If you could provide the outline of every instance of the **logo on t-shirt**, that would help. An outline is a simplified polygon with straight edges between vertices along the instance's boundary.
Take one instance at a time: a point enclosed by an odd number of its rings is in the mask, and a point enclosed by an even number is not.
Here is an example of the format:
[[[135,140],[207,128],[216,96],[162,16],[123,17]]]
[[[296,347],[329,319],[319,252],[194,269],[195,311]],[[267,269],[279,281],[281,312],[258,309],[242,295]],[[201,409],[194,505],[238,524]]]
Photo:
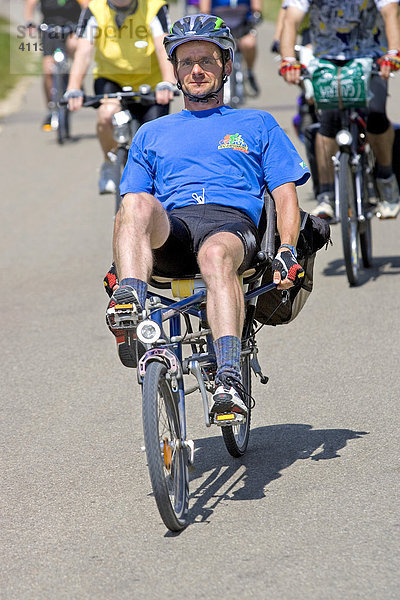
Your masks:
[[[227,134],[224,138],[219,141],[218,149],[231,149],[240,151],[248,154],[248,147],[240,134],[236,133],[237,134]]]

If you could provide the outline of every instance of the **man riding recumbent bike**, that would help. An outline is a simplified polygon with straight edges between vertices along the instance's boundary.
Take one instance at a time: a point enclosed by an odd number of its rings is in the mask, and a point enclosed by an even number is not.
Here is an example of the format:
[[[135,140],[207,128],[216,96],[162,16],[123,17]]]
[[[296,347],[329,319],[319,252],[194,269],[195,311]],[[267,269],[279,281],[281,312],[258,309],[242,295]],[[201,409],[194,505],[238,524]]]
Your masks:
[[[300,264],[295,245],[305,235],[298,231],[310,231],[314,241],[314,228],[309,216],[300,214],[295,187],[308,180],[309,172],[290,141],[271,115],[262,111],[235,110],[223,104],[223,80],[231,74],[234,40],[221,19],[207,15],[192,15],[175,23],[164,43],[185,101],[185,110],[143,125],[135,135],[120,186],[122,201],[114,225],[114,249],[115,269],[106,276],[105,284],[111,298],[107,311],[107,323],[116,338],[119,357],[125,366],[137,368],[138,380],[142,387],[143,426],[147,459],[153,490],[161,516],[170,530],[180,530],[187,524],[188,493],[188,468],[194,460],[194,442],[186,437],[185,398],[198,388],[203,402],[205,423],[221,425],[224,441],[232,456],[242,456],[248,443],[252,405],[250,373],[255,372],[266,382],[257,360],[256,322],[268,321],[271,315],[257,315],[259,296],[278,294],[281,309],[282,293],[294,308],[294,290],[304,289],[312,259],[304,267]],[[171,286],[178,300],[160,295],[159,288]],[[312,242],[303,247],[304,259],[316,252]],[[270,189],[273,200],[266,194],[265,219],[261,219],[265,188]],[[267,223],[262,247],[258,241]],[[186,380],[190,374],[195,385],[188,386]],[[156,287],[156,292],[148,292],[148,284]]]

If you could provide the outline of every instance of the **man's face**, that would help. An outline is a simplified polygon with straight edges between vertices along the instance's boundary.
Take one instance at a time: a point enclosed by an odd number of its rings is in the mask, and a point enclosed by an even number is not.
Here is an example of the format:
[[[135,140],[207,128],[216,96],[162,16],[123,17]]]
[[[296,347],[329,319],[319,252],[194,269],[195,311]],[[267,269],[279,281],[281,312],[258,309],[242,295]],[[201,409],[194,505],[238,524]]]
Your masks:
[[[201,41],[195,41],[191,42],[187,42],[177,47],[176,52],[176,74],[184,89],[189,93],[196,96],[203,96],[218,89],[222,81],[223,73],[222,52],[220,48],[211,42]],[[229,61],[224,69],[228,76],[231,70],[231,64]]]

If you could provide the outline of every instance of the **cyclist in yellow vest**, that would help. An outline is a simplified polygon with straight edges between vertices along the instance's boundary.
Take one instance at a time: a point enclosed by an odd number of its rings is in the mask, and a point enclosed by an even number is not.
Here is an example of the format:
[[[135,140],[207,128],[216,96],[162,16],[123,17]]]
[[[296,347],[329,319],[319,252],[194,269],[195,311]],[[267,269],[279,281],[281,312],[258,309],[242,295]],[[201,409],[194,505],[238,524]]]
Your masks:
[[[87,9],[82,12],[77,31],[78,44],[70,74],[66,96],[69,100],[69,109],[74,110],[81,108],[83,101],[82,83],[90,64],[94,49],[94,87],[95,95],[120,91],[125,86],[132,86],[135,90],[142,84],[148,84],[156,90],[156,98],[157,104],[148,106],[136,105],[132,110],[140,124],[169,113],[169,103],[173,97],[173,85],[175,81],[172,65],[168,62],[163,46],[163,39],[169,28],[170,21],[165,0],[91,0]],[[113,164],[107,154],[115,149],[116,143],[113,137],[112,117],[120,108],[120,102],[114,99],[103,101],[98,111],[97,133],[104,156],[99,182],[99,193],[114,193],[118,181]]]

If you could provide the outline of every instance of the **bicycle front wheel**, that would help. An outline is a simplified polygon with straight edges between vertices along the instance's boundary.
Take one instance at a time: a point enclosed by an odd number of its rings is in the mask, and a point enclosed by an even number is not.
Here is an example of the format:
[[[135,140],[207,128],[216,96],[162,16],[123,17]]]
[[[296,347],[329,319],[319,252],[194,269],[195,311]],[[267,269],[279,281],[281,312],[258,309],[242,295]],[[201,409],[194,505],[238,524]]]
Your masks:
[[[142,409],[144,438],[149,472],[152,487],[159,512],[166,527],[172,531],[181,531],[187,524],[187,516],[189,492],[189,480],[186,448],[183,444],[178,409],[178,394],[172,390],[170,381],[166,379],[167,368],[162,362],[152,362],[147,367],[143,383],[142,400]]]
[[[222,426],[222,432],[225,445],[229,453],[234,457],[239,457],[243,455],[247,448],[250,434],[251,412],[251,405],[250,401],[251,391],[251,374],[250,355],[246,355],[242,364],[241,371],[243,385],[248,395],[249,402],[247,418],[244,423],[238,425],[226,426]]]
[[[342,239],[346,272],[350,286],[354,286],[358,284],[359,261],[359,246],[358,225],[356,200],[353,173],[351,167],[349,154],[343,152],[340,156],[339,173],[339,199]]]
[[[70,136],[70,129],[69,122],[70,112],[67,106],[59,106],[59,101],[62,99],[67,86],[68,80],[61,72],[56,74],[55,81],[56,79],[56,94],[58,109],[58,119],[57,136],[57,140],[59,144],[63,144],[65,139],[68,139]]]

